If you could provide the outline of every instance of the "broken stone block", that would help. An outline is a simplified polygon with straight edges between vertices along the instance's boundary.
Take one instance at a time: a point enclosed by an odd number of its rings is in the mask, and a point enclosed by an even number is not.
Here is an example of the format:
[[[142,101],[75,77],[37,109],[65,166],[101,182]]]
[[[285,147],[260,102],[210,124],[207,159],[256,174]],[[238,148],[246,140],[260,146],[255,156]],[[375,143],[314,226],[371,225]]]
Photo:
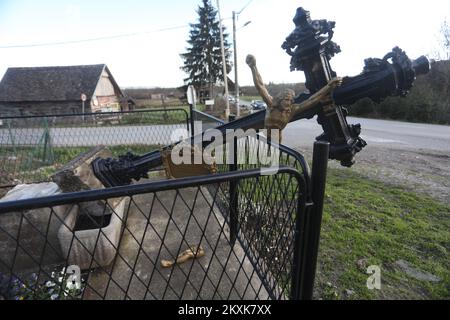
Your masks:
[[[79,206],[74,206],[67,216],[64,225],[61,226],[58,232],[58,237],[64,256],[67,256],[69,265],[77,265],[83,270],[94,268],[101,266],[108,266],[114,259],[116,255],[122,230],[126,200],[124,197],[114,209],[114,211],[101,209],[104,211],[103,220],[92,221],[94,216],[85,218],[85,222],[80,224],[80,219],[82,212]]]
[[[41,197],[49,196],[61,193],[61,191],[57,184],[52,182],[47,183],[29,184],[21,184],[16,186],[7,193],[0,201],[0,202],[13,201]]]
[[[91,165],[92,161],[98,157],[105,158],[112,157],[111,152],[103,146],[99,146],[81,154],[74,159],[54,174],[51,178],[60,188],[64,194],[65,193],[84,191],[94,189],[103,189],[104,187],[102,183],[95,176]],[[93,215],[101,214],[104,207],[103,202],[99,201],[95,202],[80,203],[79,205],[82,212],[88,212]],[[110,203],[112,203],[113,207],[117,206],[121,199],[110,199]]]
[[[39,265],[49,265],[59,263],[63,260],[60,253],[59,241],[56,235],[66,216],[70,208],[70,204],[51,208],[41,208],[20,212],[10,212],[0,215],[0,223],[1,227],[0,238],[0,247],[1,257],[0,272],[6,273],[10,269],[14,268],[17,272],[39,268]],[[6,194],[0,201],[1,202],[14,201],[56,195],[62,192],[54,182],[47,183],[29,184],[17,185]]]
[[[100,189],[104,188],[101,182],[94,175],[91,164],[93,160],[98,157],[105,158],[112,157],[111,152],[106,148],[102,146],[98,146],[86,152],[81,154],[74,159],[54,174],[51,178],[61,189],[63,193],[75,192],[85,190],[96,189]]]
[[[82,270],[109,265],[113,260],[116,254],[123,226],[126,198],[119,198],[106,201],[99,201],[79,202],[72,208],[58,232],[58,237],[63,253],[68,259],[69,264],[78,265]],[[52,176],[52,180],[57,183],[63,192],[76,192],[94,189],[100,189],[105,188],[94,175],[91,164],[96,157],[111,157],[112,155],[108,149],[100,146],[80,155]]]

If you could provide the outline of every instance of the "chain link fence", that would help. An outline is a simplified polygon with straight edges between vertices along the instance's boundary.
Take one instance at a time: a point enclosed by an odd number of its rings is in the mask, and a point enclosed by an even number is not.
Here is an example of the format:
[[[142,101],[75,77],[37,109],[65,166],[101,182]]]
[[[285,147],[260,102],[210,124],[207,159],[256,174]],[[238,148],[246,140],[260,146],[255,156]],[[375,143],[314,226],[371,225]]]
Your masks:
[[[15,117],[6,117],[0,118],[0,186],[6,186],[24,183],[46,181],[51,174],[81,153],[100,145],[108,147],[114,157],[129,151],[139,154],[145,153],[165,145],[172,143],[172,133],[177,129],[184,129],[189,130],[189,117],[185,109],[177,108],[175,109],[155,109],[139,111],[102,113]]]

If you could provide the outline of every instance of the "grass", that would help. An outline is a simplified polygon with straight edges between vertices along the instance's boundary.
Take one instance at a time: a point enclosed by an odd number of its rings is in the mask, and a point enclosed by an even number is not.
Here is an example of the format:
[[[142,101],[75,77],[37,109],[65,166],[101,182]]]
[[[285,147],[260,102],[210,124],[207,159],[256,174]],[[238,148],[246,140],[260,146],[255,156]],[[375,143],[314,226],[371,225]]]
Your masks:
[[[10,120],[11,129],[30,128],[36,128],[43,129],[48,126],[50,129],[57,128],[77,127],[75,128],[87,127],[129,126],[142,125],[159,125],[182,124],[186,124],[189,116],[189,106],[183,106],[167,107],[165,111],[164,108],[154,108],[148,107],[139,109],[135,112],[117,114],[99,113],[86,115],[83,122],[81,116],[77,115],[69,115],[58,117],[45,117],[31,118]],[[197,106],[197,110],[204,110],[203,106]],[[3,127],[8,128],[6,124]]]
[[[173,105],[171,106],[167,106],[167,110],[174,109],[183,109],[189,113],[190,109],[190,106],[188,105]],[[157,109],[161,109],[165,108],[163,106],[143,105],[139,107],[138,106],[137,110],[146,110]],[[197,103],[196,105],[196,109],[200,111],[204,111],[206,109],[206,105]]]
[[[25,147],[18,147],[14,149],[11,147],[4,147],[0,149],[0,164],[3,168],[0,171],[0,184],[6,184],[11,183],[12,178],[6,175],[14,173],[14,177],[23,182],[45,181],[60,168],[82,153],[89,151],[93,147],[51,147],[51,153],[48,152],[44,158],[43,148]],[[152,145],[121,145],[117,146],[111,146],[107,147],[115,158],[130,151],[136,154],[143,154],[158,149],[160,146]],[[7,158],[13,154],[15,158],[10,160]]]
[[[178,108],[186,111],[186,113],[180,110],[171,110],[163,111],[141,112],[124,114],[121,119],[119,125],[141,125],[146,124],[150,125],[165,124],[183,124],[187,123],[189,114],[189,108],[183,107]]]
[[[450,243],[450,206],[439,202],[429,197],[372,180],[347,170],[331,169],[328,176],[316,282],[316,297],[330,299],[450,299],[450,262],[448,254]],[[437,283],[416,280],[399,269],[396,264],[397,260],[405,260],[415,269],[435,275],[442,280]],[[366,283],[368,276],[365,269],[370,265],[379,265],[381,269],[381,290],[367,290]]]
[[[55,156],[55,162],[61,164],[65,164],[72,160],[77,156],[82,153],[92,149],[92,147],[77,147],[67,148],[55,147],[53,149]],[[117,146],[110,146],[106,148],[111,151],[113,157],[117,157],[118,155],[122,155],[130,151],[136,154],[142,154],[158,149],[158,146],[148,145],[136,145],[130,146],[121,145]]]

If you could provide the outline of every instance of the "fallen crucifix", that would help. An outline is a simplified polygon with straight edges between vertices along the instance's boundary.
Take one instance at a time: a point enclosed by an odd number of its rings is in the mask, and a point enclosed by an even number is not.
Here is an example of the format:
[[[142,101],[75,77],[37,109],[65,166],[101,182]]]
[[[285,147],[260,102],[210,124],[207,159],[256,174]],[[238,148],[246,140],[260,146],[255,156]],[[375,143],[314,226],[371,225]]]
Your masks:
[[[255,129],[272,128],[281,130],[290,122],[305,118],[309,119],[317,115],[317,120],[324,131],[316,140],[330,142],[329,158],[340,161],[342,166],[351,167],[354,163],[354,156],[368,144],[360,137],[361,128],[360,124],[348,125],[347,120],[347,112],[346,107],[363,98],[369,98],[378,103],[390,96],[406,96],[412,87],[416,76],[427,73],[430,68],[429,60],[423,56],[415,60],[410,60],[404,51],[396,47],[381,59],[371,58],[365,60],[365,66],[361,74],[351,77],[338,78],[330,64],[331,57],[340,52],[339,46],[332,41],[335,22],[324,20],[312,20],[308,11],[298,7],[294,20],[295,29],[281,46],[291,57],[291,71],[299,70],[304,72],[306,77],[306,87],[310,93],[302,93],[296,96],[294,92],[287,90],[274,97],[269,95],[256,68],[256,59],[250,55],[246,60],[252,71],[255,85],[262,97],[268,105],[267,109],[217,127],[224,136],[229,129]],[[129,153],[116,159],[95,159],[92,164],[95,175],[106,187],[111,187],[130,184],[134,180],[145,178],[150,169],[163,165],[163,155],[174,146],[169,146],[161,151],[155,151],[140,156]],[[280,142],[281,134],[273,140]],[[209,142],[203,142],[203,147],[207,146]]]

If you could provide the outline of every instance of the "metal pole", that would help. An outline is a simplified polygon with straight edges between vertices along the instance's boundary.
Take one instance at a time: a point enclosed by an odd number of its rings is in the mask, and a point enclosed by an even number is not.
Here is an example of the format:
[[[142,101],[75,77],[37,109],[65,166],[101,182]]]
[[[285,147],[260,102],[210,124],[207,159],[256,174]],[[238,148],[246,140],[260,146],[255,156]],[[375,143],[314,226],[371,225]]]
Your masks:
[[[236,117],[238,118],[240,117],[239,92],[238,71],[237,66],[238,68],[237,57],[237,50],[236,29],[236,12],[234,11],[232,12],[233,20],[233,33],[234,53],[234,59],[235,79],[235,84],[236,90],[235,88],[236,102]]]
[[[314,142],[312,173],[312,196],[313,206],[311,210],[307,210],[306,215],[305,226],[303,258],[301,271],[299,291],[299,298],[303,300],[311,300],[313,296],[313,292],[316,269],[322,218],[326,181],[327,169],[329,153],[329,142],[321,141]]]
[[[223,66],[223,72],[225,91],[226,108],[225,113],[225,119],[228,119],[230,112],[229,100],[228,97],[229,97],[228,84],[227,78],[226,65],[225,53],[223,36],[222,21],[221,17],[219,0],[215,0],[217,1],[217,6],[219,18],[220,35],[221,45],[221,50]]]
[[[230,204],[230,240],[232,247],[235,243],[238,231],[238,182],[238,180],[230,181],[229,189],[230,199],[229,198]],[[233,163],[229,165],[229,170],[232,172],[238,170],[237,147],[237,137],[234,137],[233,142]]]
[[[85,115],[84,117],[85,109],[85,102],[86,101],[82,100],[82,121],[84,124],[85,120]]]
[[[196,110],[196,99],[193,87],[189,85],[188,89],[188,93],[190,96],[192,103],[193,104],[189,104],[190,108],[190,119],[191,133],[191,137],[193,137],[195,136],[194,123],[194,110]]]
[[[194,119],[193,104],[189,104],[190,116],[190,123],[191,133],[191,137],[194,137],[195,133],[194,132]],[[193,142],[192,143],[193,145]]]
[[[12,120],[8,119],[7,121],[6,119],[8,126],[8,131],[10,138],[13,149],[14,156],[17,156],[17,152],[15,140],[14,135],[12,131],[11,124]]]

